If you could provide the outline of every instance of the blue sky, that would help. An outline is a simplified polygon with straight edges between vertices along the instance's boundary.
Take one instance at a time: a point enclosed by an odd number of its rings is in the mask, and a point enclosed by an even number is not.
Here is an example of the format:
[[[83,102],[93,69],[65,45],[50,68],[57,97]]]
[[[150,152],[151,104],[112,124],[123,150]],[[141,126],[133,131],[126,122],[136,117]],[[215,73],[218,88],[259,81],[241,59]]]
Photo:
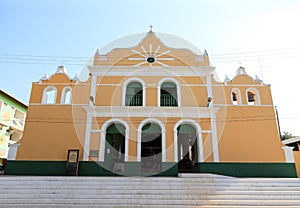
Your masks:
[[[26,103],[29,101],[31,82],[36,81],[46,73],[50,75],[54,73],[58,65],[65,64],[71,77],[80,72],[84,64],[83,58],[90,57],[96,50],[116,39],[131,34],[149,31],[149,25],[154,25],[153,31],[176,35],[191,42],[201,50],[207,49],[212,61],[222,81],[226,73],[232,79],[237,68],[242,64],[251,76],[258,74],[267,83],[272,85],[274,104],[278,106],[283,131],[284,130],[300,136],[300,128],[296,127],[300,120],[300,114],[298,107],[300,100],[297,94],[298,84],[300,49],[300,33],[299,29],[300,11],[300,0],[213,0],[209,1],[195,0],[130,0],[124,1],[110,0],[63,1],[37,0],[0,0],[0,26],[1,30],[0,47],[0,87],[4,90]]]

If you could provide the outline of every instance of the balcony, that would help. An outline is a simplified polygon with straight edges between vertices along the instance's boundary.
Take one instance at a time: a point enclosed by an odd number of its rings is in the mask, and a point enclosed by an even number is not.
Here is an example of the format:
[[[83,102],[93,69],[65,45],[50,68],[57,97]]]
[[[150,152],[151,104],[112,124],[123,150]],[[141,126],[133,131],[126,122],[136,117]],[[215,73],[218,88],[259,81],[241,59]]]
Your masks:
[[[173,95],[169,94],[161,94],[160,102],[160,106],[170,107],[174,107],[178,106],[178,104],[177,100]]]
[[[125,105],[128,106],[142,106],[143,104],[143,95],[141,94],[137,94],[133,95],[126,95]]]

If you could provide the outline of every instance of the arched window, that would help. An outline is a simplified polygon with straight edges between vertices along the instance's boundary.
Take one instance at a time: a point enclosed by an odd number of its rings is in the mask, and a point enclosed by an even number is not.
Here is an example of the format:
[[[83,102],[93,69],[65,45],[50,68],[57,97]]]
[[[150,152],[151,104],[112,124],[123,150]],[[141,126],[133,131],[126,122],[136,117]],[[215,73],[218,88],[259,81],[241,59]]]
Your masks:
[[[131,82],[131,83],[127,85],[126,89],[125,106],[143,106],[143,87],[141,83],[137,82]]]
[[[43,94],[42,103],[45,104],[55,104],[56,102],[57,89],[55,87],[51,86],[50,86],[46,88],[45,87]]]
[[[178,106],[178,99],[177,92],[177,88],[175,84],[171,82],[165,82],[161,85],[160,92],[160,106]]]
[[[235,88],[231,90],[231,100],[233,105],[240,105],[242,104],[241,99],[241,97],[240,90],[236,88]]]
[[[61,99],[61,104],[71,104],[72,102],[72,89],[69,87],[65,87],[62,92]]]
[[[246,92],[247,100],[247,104],[250,105],[260,105],[260,98],[258,90],[254,88],[249,88],[249,90],[248,88]]]

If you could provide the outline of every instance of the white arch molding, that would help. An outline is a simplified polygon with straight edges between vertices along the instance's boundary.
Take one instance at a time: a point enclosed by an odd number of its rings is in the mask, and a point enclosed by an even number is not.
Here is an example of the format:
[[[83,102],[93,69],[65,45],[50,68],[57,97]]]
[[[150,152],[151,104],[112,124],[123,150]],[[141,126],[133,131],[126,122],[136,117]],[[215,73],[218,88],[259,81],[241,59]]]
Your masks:
[[[163,122],[155,118],[149,118],[144,120],[139,124],[138,128],[137,139],[138,137],[137,146],[137,161],[140,162],[141,160],[141,148],[142,130],[143,126],[149,123],[153,123],[159,125],[161,129],[162,139],[162,162],[166,162],[166,132]]]
[[[107,120],[102,126],[101,130],[100,147],[99,161],[104,161],[105,150],[106,132],[107,128],[112,124],[116,123],[120,123],[125,126],[125,157],[124,159],[126,163],[128,160],[128,155],[129,137],[129,126],[126,121],[123,120],[118,118],[112,118],[114,119]]]
[[[251,91],[255,91],[256,99],[254,103],[256,103],[253,105],[261,105],[260,95],[258,90],[255,88],[248,88],[246,91],[246,101],[248,105],[248,92]]]
[[[63,104],[70,104],[72,103],[72,88],[70,87],[64,87],[62,91],[60,103]],[[68,103],[66,103],[66,96],[69,91],[71,93],[70,96],[70,102]]]
[[[233,104],[233,97],[232,93],[235,92],[237,92],[237,98],[238,102],[237,100],[237,105],[242,105],[242,99],[240,89],[236,88],[232,88],[231,91],[231,104]]]
[[[126,94],[126,92],[128,84],[132,83],[133,82],[138,82],[142,84],[143,90],[143,105],[141,106],[145,107],[146,105],[146,83],[141,79],[137,77],[132,77],[128,79],[123,83],[122,94],[122,106],[125,106]]]
[[[42,101],[43,104],[55,104],[56,102],[57,92],[57,88],[53,86],[49,86],[47,87],[43,90]],[[53,91],[53,90],[55,91],[54,95],[54,99],[53,102],[48,103],[48,97],[47,93]]]
[[[174,130],[173,128],[174,134],[174,162],[178,162],[178,140],[177,129],[180,125],[189,124],[193,126],[196,130],[197,141],[198,157],[198,162],[204,162],[203,149],[202,135],[202,131],[200,125],[195,121],[191,119],[181,119],[183,120],[179,120],[174,126]]]
[[[176,85],[177,95],[177,99],[178,107],[182,106],[181,105],[181,95],[180,84],[176,79],[169,77],[167,77],[162,79],[158,82],[157,91],[157,106],[160,107],[161,103],[160,104],[161,90],[161,85],[166,82],[170,82],[175,84]]]

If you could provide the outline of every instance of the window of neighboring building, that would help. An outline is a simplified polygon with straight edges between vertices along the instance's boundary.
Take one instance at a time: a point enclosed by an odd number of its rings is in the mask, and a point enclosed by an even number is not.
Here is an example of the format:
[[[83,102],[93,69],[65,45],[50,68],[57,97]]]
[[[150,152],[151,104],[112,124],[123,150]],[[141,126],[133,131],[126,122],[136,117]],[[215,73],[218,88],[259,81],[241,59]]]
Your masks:
[[[42,103],[45,104],[55,104],[56,102],[56,97],[57,91],[55,87],[51,86],[46,88],[45,89],[43,95]]]
[[[24,121],[25,113],[17,109],[16,108],[14,115],[14,124],[17,125],[23,126],[24,125]]]
[[[171,82],[166,82],[162,84],[160,90],[160,106],[178,106],[177,92],[177,88],[175,84]]]
[[[61,99],[61,104],[71,104],[72,100],[72,89],[69,87],[65,87],[62,92]]]
[[[235,88],[231,90],[231,100],[233,105],[240,105],[241,103],[241,99],[240,90]]]
[[[247,104],[250,105],[259,105],[260,103],[260,99],[259,94],[257,90],[253,88],[249,89],[248,88],[246,92],[247,96]]]
[[[131,82],[131,83],[127,85],[126,92],[125,102],[125,106],[143,106],[143,87],[141,83],[137,82]]]

